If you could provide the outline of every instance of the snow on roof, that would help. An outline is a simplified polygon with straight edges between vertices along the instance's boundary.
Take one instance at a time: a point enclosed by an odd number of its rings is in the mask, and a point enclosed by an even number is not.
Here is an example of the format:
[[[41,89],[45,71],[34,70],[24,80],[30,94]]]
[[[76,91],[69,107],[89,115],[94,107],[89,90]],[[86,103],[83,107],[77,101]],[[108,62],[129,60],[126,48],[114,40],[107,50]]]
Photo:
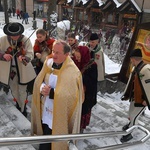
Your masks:
[[[100,6],[104,4],[104,1],[100,0],[97,0],[97,2],[99,3],[99,7]]]
[[[62,29],[65,30],[65,31],[70,29],[70,21],[68,20],[62,20],[64,21],[57,22],[57,27]]]
[[[82,0],[83,4],[83,5],[87,3],[89,1],[87,0]]]
[[[73,0],[67,0],[67,3],[69,3]]]
[[[117,9],[121,4],[122,3],[118,2],[118,0],[113,0],[116,5]]]
[[[142,12],[138,5],[137,4],[134,0],[131,0],[131,1],[139,12]]]

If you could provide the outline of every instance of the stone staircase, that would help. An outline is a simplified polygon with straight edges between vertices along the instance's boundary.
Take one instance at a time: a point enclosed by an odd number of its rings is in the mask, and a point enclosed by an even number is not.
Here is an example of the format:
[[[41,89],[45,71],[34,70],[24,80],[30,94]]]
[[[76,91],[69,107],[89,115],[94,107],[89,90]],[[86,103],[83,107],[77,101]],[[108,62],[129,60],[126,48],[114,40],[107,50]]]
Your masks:
[[[104,132],[118,131],[122,131],[122,127],[128,122],[128,112],[129,102],[127,101],[122,101],[118,98],[123,94],[119,93],[111,94],[98,92],[97,97],[97,104],[92,108],[92,112],[89,127],[88,125],[84,131],[84,133]],[[106,136],[93,139],[88,139],[80,140],[77,144],[78,147],[83,150],[95,150],[106,146],[122,144],[120,141],[121,136],[117,135],[119,136],[111,136],[113,137]],[[144,127],[150,131],[150,126],[149,122],[150,118],[149,110],[147,108],[145,111],[145,115],[140,117],[139,120],[139,125],[143,126]],[[120,150],[138,150],[140,149],[145,150],[149,150],[150,144],[150,140],[149,138],[146,142],[139,145],[136,145],[132,147],[126,148],[120,148]],[[136,130],[133,133],[133,139],[129,142],[134,142],[139,140],[145,136],[146,135],[142,131]]]
[[[31,123],[30,123],[29,119],[25,118],[20,112],[21,111],[18,111],[14,105],[12,98],[10,93],[9,92],[7,96],[1,89],[0,94],[0,137],[15,137],[30,136]],[[0,150],[33,150],[37,149],[38,145],[13,145],[15,146],[1,147],[0,146]]]
[[[83,133],[101,132],[112,131],[121,131],[123,126],[128,122],[128,112],[129,102],[120,100],[121,94],[124,88],[122,88],[123,85],[119,83],[118,84],[114,83],[104,82],[106,83],[100,83],[100,86],[98,86],[101,92],[98,92],[97,97],[97,104],[93,107],[92,112],[91,118],[89,126],[85,129]],[[30,136],[30,131],[31,125],[30,121],[31,107],[31,96],[28,97],[29,102],[27,106],[28,118],[28,119],[23,116],[15,107],[10,93],[9,92],[7,96],[3,91],[0,91],[0,137],[13,137],[26,136]],[[120,139],[121,136],[116,136],[114,137],[103,137],[95,139],[88,139],[80,140],[77,142],[77,146],[79,150],[94,150],[108,145],[121,144]],[[38,145],[15,145],[17,146],[0,147],[0,150],[38,150]],[[139,125],[140,125],[146,128],[150,131],[150,123],[149,125],[150,115],[149,110],[146,109],[145,114],[145,115],[140,117],[139,121]],[[150,139],[144,143],[140,145],[134,147],[122,149],[123,150],[136,150],[140,149],[145,150],[149,150],[150,144]],[[143,133],[139,131],[135,131],[134,136],[133,141],[137,141],[139,138],[143,137]]]

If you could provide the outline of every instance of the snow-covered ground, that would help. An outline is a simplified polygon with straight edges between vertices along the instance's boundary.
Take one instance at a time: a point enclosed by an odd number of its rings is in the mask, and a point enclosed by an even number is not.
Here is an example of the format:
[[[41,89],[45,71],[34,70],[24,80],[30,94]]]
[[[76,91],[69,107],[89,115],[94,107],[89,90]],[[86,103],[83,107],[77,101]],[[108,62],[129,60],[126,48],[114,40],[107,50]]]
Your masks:
[[[91,119],[90,124],[84,131],[84,133],[100,132],[113,131],[121,131],[122,126],[124,126],[128,121],[128,112],[129,102],[127,101],[121,101],[120,98],[122,94],[122,92],[115,92],[111,94],[98,92],[97,99],[97,104],[93,107],[92,111],[92,115]],[[89,150],[95,150],[96,148],[115,144],[120,144],[120,140],[119,140],[121,136],[116,136],[114,137],[104,137],[100,138],[90,139],[79,140],[77,144],[79,150],[84,150],[82,149]],[[105,54],[105,61],[106,73],[109,74],[114,73],[118,73],[120,69],[121,65],[117,64],[112,61]],[[29,24],[23,24],[25,28],[24,34],[30,38],[33,45],[36,38],[35,32],[36,31],[32,29],[32,17],[30,17],[29,20]],[[150,123],[149,125],[150,114],[148,109],[146,109],[145,114],[145,116],[140,117],[140,119],[139,124],[145,127],[150,130]],[[140,149],[145,150],[149,150],[150,148],[150,140],[147,141],[147,142],[138,146],[135,146],[131,148],[128,148],[128,150],[138,150]],[[1,19],[0,24],[0,37],[4,35],[3,30],[2,31],[4,24],[4,13],[1,12],[0,15]],[[130,141],[134,141],[138,139],[144,134],[139,131],[135,131],[133,134],[134,138]],[[43,20],[41,19],[36,19],[38,28],[42,28],[43,26]],[[11,20],[9,21],[16,22],[22,22],[22,20],[18,19],[16,18],[18,17],[13,17],[9,19]],[[28,107],[28,111],[30,112],[30,107]],[[1,90],[0,95],[3,94]],[[124,148],[124,150],[127,150],[127,148]],[[30,37],[31,33],[33,35]],[[118,83],[114,83],[112,84],[116,84]]]

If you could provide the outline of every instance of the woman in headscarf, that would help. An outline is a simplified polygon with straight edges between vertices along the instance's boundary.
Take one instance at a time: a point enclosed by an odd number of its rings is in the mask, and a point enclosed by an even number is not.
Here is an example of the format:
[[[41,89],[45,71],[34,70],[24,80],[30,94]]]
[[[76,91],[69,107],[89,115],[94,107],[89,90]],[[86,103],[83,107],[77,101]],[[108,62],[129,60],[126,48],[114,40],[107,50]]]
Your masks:
[[[82,74],[83,78],[83,82],[85,95],[85,99],[83,104],[82,105],[82,109],[81,126],[80,131],[82,132],[89,124],[90,120],[91,112],[92,107],[96,104],[97,86],[97,78],[98,74],[97,69],[97,65],[94,61],[94,59],[91,59],[90,54],[88,47],[84,46],[79,46],[75,49],[74,53],[73,58],[72,58],[77,66],[80,70]]]

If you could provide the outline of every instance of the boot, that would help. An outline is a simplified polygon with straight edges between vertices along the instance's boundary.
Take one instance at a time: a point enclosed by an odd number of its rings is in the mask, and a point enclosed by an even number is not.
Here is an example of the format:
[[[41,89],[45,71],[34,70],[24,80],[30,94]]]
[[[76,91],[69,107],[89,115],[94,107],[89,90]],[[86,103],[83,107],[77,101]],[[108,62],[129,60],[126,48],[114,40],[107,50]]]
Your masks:
[[[27,119],[27,110],[26,105],[25,103],[24,109],[22,113]]]
[[[132,139],[133,137],[131,133],[129,134],[128,134],[124,136],[121,136],[123,137],[119,140],[123,143],[126,142]]]
[[[145,111],[144,112],[143,110],[142,115],[145,116]]]
[[[21,108],[20,108],[18,103],[16,101],[16,107],[20,112],[21,110]]]
[[[127,124],[121,128],[123,129],[121,130],[125,131],[129,128],[129,124]]]
[[[15,105],[18,110],[21,111],[21,108],[20,108],[16,98],[13,98],[13,100],[16,104]]]

